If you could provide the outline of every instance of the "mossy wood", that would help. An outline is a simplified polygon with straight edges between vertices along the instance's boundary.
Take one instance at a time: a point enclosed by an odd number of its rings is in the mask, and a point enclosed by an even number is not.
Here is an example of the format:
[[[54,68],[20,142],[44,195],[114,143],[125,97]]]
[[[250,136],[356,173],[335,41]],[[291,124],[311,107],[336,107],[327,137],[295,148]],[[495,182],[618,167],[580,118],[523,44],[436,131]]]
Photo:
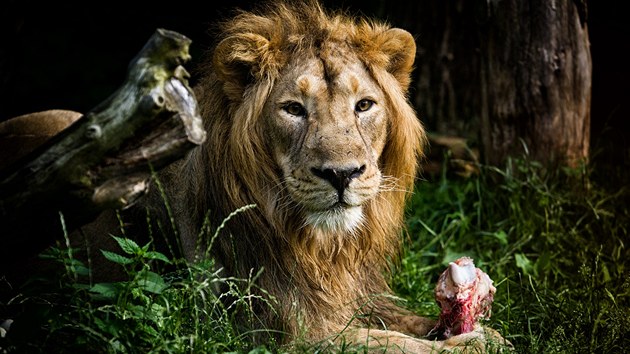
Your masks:
[[[103,209],[128,207],[147,191],[152,170],[157,170],[182,157],[185,153],[205,140],[205,134],[194,95],[187,82],[188,74],[181,65],[190,59],[188,51],[191,40],[176,32],[158,29],[130,64],[125,82],[114,94],[48,142],[25,157],[0,172],[0,212],[2,256],[12,256],[17,250],[21,253],[28,249],[38,249],[49,244],[60,231],[60,211],[64,216],[68,229],[94,219]]]

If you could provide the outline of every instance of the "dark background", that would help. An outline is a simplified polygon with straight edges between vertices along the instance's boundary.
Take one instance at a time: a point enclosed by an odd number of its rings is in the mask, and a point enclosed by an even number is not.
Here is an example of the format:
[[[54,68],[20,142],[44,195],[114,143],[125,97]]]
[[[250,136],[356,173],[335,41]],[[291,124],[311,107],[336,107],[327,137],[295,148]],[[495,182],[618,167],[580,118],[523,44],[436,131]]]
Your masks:
[[[4,0],[0,6],[0,121],[20,114],[54,108],[75,110],[85,112],[110,95],[124,79],[127,64],[157,28],[164,28],[180,32],[193,40],[191,51],[194,61],[187,66],[194,72],[195,65],[212,44],[211,27],[218,19],[228,16],[238,7],[246,9],[252,8],[256,2],[243,0],[227,1],[174,1],[167,4],[154,1],[138,1],[93,3],[88,1],[59,3],[53,2]],[[593,60],[592,123],[592,157],[595,161],[630,166],[630,130],[628,122],[630,115],[630,25],[624,22],[624,12],[615,4],[592,0],[588,4],[588,25]],[[334,1],[322,1],[327,7],[348,9],[351,14],[361,14],[384,19],[396,26],[397,22],[389,11],[402,1],[358,0]],[[421,40],[431,40],[420,33],[413,33]],[[429,125],[428,130],[436,129]]]

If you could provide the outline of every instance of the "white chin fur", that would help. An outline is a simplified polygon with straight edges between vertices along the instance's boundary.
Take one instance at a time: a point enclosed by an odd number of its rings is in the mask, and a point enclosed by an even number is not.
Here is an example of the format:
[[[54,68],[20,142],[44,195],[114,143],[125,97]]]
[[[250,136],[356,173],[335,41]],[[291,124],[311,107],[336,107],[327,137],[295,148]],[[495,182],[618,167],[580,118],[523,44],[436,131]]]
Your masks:
[[[305,222],[306,224],[324,231],[341,232],[354,232],[363,222],[363,214],[361,206],[354,206],[347,208],[337,208],[325,211],[311,212],[306,215]]]

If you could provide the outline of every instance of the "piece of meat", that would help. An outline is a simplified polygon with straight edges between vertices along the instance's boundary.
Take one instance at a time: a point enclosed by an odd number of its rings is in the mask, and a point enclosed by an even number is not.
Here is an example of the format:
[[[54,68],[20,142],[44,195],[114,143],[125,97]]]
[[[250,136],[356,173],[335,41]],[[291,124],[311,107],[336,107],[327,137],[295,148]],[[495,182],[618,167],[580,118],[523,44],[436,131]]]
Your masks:
[[[479,319],[490,317],[492,304],[496,288],[492,285],[492,281],[486,273],[475,267],[472,259],[468,257],[462,257],[453,262],[449,263],[449,267],[440,275],[435,291],[435,297],[438,304],[441,308],[441,312],[437,324],[430,334],[441,339],[446,339],[456,335],[471,332]]]

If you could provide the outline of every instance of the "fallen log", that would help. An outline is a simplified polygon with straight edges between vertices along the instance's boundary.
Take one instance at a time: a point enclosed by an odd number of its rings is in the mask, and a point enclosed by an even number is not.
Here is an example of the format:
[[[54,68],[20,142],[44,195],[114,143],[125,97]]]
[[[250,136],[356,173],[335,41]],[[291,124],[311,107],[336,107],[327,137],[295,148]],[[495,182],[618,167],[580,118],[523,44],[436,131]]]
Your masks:
[[[182,65],[190,59],[189,51],[190,39],[176,32],[158,29],[130,64],[125,82],[114,94],[60,133],[24,157],[0,170],[0,261],[6,264],[26,254],[34,254],[52,243],[61,233],[60,214],[64,217],[68,231],[92,220],[104,210],[127,208],[146,193],[152,172],[160,169],[183,156],[191,149],[204,141],[206,135],[199,115],[195,97],[187,82],[189,76]]]

